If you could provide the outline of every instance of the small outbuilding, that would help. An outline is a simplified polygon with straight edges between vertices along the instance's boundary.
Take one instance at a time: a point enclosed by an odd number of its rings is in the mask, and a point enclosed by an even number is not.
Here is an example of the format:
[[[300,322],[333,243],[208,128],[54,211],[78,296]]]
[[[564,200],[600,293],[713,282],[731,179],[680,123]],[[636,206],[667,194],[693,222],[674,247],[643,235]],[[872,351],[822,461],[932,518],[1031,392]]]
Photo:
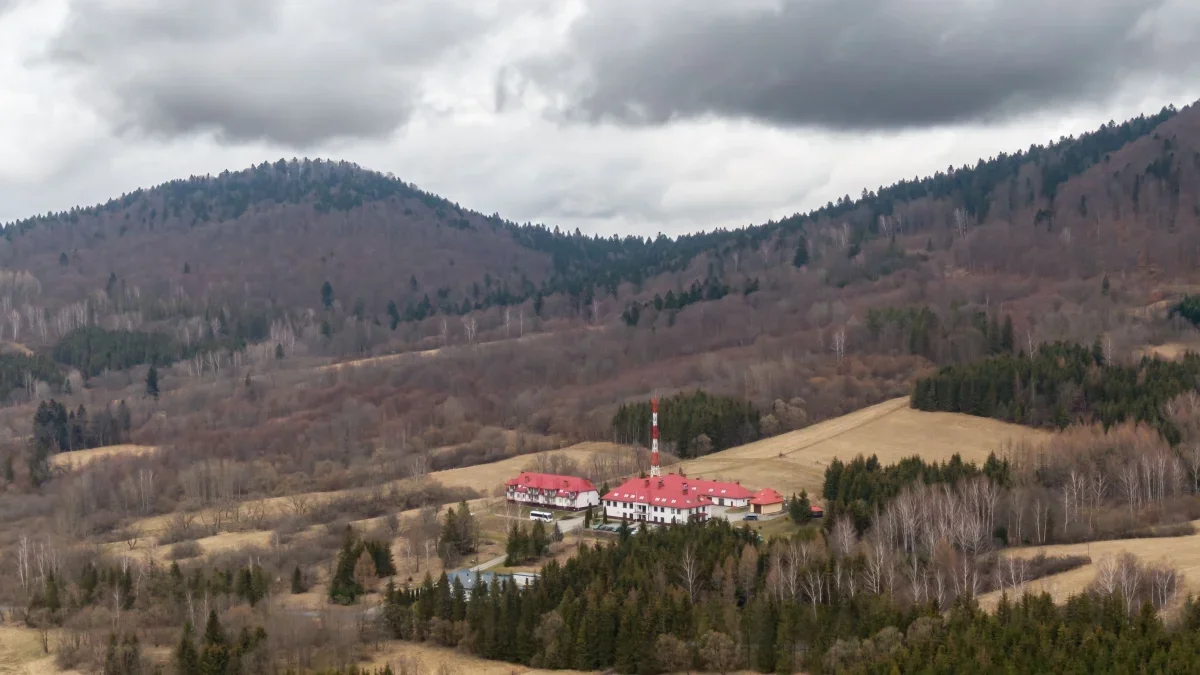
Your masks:
[[[765,515],[780,513],[784,510],[785,499],[780,493],[770,488],[764,488],[753,495],[749,502],[753,513]]]

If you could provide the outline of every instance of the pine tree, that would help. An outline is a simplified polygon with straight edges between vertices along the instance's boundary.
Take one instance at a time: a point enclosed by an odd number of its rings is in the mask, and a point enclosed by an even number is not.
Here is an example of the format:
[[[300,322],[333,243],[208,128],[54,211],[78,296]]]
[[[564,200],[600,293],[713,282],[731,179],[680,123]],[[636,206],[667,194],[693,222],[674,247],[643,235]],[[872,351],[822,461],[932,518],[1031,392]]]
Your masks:
[[[590,529],[593,521],[593,511],[591,506],[589,504],[585,511],[583,523],[583,529]]]
[[[341,551],[340,551],[334,575],[329,584],[329,597],[332,602],[340,604],[351,604],[365,591],[355,578],[355,568],[361,548],[353,535],[352,530],[348,527]]]
[[[219,621],[215,610],[211,610],[208,617],[203,638],[199,662],[199,675],[227,675],[230,658],[230,650],[222,627]]]
[[[443,559],[449,562],[457,559],[459,552],[459,545],[461,538],[458,514],[452,505],[447,510],[443,523],[442,532],[439,544],[439,551]]]
[[[460,502],[458,513],[458,523],[456,535],[456,541],[459,554],[465,555],[477,551],[478,528],[475,518],[465,500]]]
[[[145,396],[158,400],[160,394],[159,390],[158,373],[156,366],[151,364],[146,377],[145,384]]]
[[[58,583],[52,570],[47,573],[44,588],[44,599],[46,607],[52,612],[57,612],[61,607]]]
[[[333,288],[330,282],[327,279],[323,284],[320,291],[322,304],[326,310],[332,310],[334,298],[333,293]]]
[[[1015,346],[1015,342],[1014,329],[1011,315],[1006,315],[1001,334],[1001,348],[1004,353],[1013,353]]]
[[[799,239],[793,261],[793,265],[798,268],[804,267],[809,261],[809,256],[806,238],[802,235]]]
[[[545,554],[548,548],[549,540],[542,521],[535,521],[532,527],[530,537],[529,552],[532,557],[539,557]]]
[[[795,496],[789,501],[788,508],[790,518],[798,525],[806,525],[812,520],[811,503],[806,490],[802,490],[799,496]]]

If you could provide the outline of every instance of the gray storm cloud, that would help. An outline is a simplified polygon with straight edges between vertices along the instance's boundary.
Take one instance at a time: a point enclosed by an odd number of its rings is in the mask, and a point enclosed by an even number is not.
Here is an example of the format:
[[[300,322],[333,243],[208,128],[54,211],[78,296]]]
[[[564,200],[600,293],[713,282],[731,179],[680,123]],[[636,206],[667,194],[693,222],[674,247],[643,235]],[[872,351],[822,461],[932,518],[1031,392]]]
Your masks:
[[[434,0],[400,3],[377,0],[314,0],[299,4],[276,0],[192,0],[156,5],[100,0],[72,2],[69,18],[47,53],[50,62],[78,76],[83,98],[121,131],[169,137],[208,132],[224,143],[269,141],[303,149],[334,138],[375,138],[387,135],[406,122],[419,97],[422,71],[452,49],[484,33],[491,23],[466,0]]]
[[[851,0],[750,0],[738,4],[721,0],[590,0],[584,13],[573,23],[566,49],[520,66],[522,74],[557,100],[555,112],[571,120],[646,125],[707,116],[755,119],[772,125],[848,129],[890,129],[993,120],[1059,106],[1103,101],[1142,77],[1196,76],[1200,3],[1193,0]]]

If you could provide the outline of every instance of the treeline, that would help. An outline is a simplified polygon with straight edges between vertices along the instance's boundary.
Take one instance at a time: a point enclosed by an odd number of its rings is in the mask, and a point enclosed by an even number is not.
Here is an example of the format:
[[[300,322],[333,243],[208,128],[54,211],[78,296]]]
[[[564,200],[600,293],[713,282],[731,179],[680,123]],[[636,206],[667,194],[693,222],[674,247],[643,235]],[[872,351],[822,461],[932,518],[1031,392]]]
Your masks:
[[[271,583],[269,576],[259,564],[253,563],[237,567],[215,568],[196,567],[185,573],[176,561],[166,568],[156,567],[135,571],[130,566],[97,564],[85,562],[75,579],[62,578],[51,569],[41,572],[37,578],[31,578],[32,570],[21,568],[21,581],[29,595],[28,609],[45,609],[51,611],[53,620],[60,620],[66,615],[88,607],[97,606],[117,607],[127,610],[133,609],[139,598],[144,604],[167,601],[183,604],[188,597],[217,599],[246,602],[252,607],[269,594]],[[139,575],[135,584],[135,573]]]
[[[956,363],[977,354],[991,355],[1013,353],[1017,346],[1011,316],[1005,315],[1003,321],[982,311],[951,310],[944,318],[927,306],[916,307],[868,309],[866,320],[867,332],[877,349],[924,356],[936,363]]]
[[[825,671],[858,675],[891,675],[895,673],[955,673],[978,672],[1032,673],[1105,673],[1132,672],[1184,674],[1200,671],[1200,606],[1189,598],[1183,606],[1179,620],[1167,627],[1149,605],[1137,615],[1130,615],[1119,596],[1096,598],[1088,594],[1071,597],[1063,607],[1055,606],[1048,594],[1025,595],[1014,602],[1004,595],[994,613],[982,610],[975,602],[961,602],[945,617],[923,616],[903,631],[891,625],[864,639],[841,640],[825,655]]]
[[[730,397],[714,396],[699,390],[689,393],[680,393],[659,401],[659,422],[660,442],[665,450],[672,450],[681,458],[696,457],[753,441],[760,437],[760,413],[750,402]],[[647,401],[622,405],[612,419],[613,438],[618,443],[650,445],[651,435],[651,404]]]
[[[655,295],[651,300],[630,303],[622,313],[622,319],[629,327],[637,327],[643,310],[651,307],[658,312],[676,312],[698,302],[719,300],[730,293],[730,286],[715,276],[709,276],[704,282],[694,281],[690,287],[677,294],[672,290],[667,292],[666,296]],[[743,291],[746,296],[758,290],[758,280],[747,283]]]
[[[506,560],[505,565],[510,566],[522,565],[531,561],[535,561],[548,553],[551,542],[561,542],[564,535],[556,522],[548,534],[542,521],[535,521],[528,532],[521,523],[514,523],[509,531],[506,543]],[[586,517],[590,519],[590,511]]]
[[[76,329],[66,334],[55,346],[52,351],[53,358],[58,362],[77,368],[87,376],[95,376],[107,370],[118,371],[144,364],[168,365],[182,357],[182,350],[169,335],[164,333],[122,330],[109,330],[95,326],[89,326]]]
[[[916,380],[910,405],[919,410],[957,412],[1005,420],[1036,427],[1049,426],[1064,428],[1071,423],[1097,421],[1107,428],[1127,420],[1153,425],[1173,443],[1179,439],[1179,431],[1163,415],[1163,404],[1179,394],[1195,388],[1200,371],[1200,356],[1188,354],[1176,362],[1147,358],[1130,366],[1107,363],[1099,344],[1090,349],[1078,345],[1060,342],[1041,346],[1034,355],[1000,355],[969,364],[944,367],[932,376]]]
[[[1010,468],[1008,460],[1000,460],[991,452],[982,468],[971,462],[965,462],[957,452],[948,461],[927,463],[919,456],[906,458],[895,464],[882,465],[875,454],[865,459],[861,454],[847,464],[836,458],[832,460],[825,470],[822,495],[825,503],[825,525],[831,528],[839,515],[850,516],[860,536],[867,530],[873,516],[905,488],[915,483],[956,485],[960,482],[980,476],[985,476],[1000,487],[1009,484]]]
[[[132,425],[132,414],[123,400],[118,405],[115,412],[106,407],[90,419],[84,406],[80,405],[77,410],[68,411],[62,403],[52,399],[40,403],[33,416],[32,437],[28,459],[30,481],[36,488],[51,478],[49,458],[56,453],[87,449],[128,442]],[[7,474],[6,479],[12,481],[12,476]],[[4,473],[9,474],[10,470],[7,466]]]
[[[1099,626],[1115,635],[1098,637],[1100,644],[1123,644],[1106,653],[1145,657],[1147,663],[1171,653],[1171,663],[1189,673],[1200,664],[1195,652],[1171,651],[1195,644],[1199,613],[1193,604],[1185,606],[1185,626],[1177,631],[1164,630],[1143,587],[1136,598],[1145,598],[1148,609],[1137,615],[1120,594],[1095,591],[1096,599],[1075,599],[1064,611],[1054,607],[1048,596],[1024,599],[1025,617],[1005,601],[994,619],[978,610],[971,597],[994,587],[986,579],[997,579],[1004,589],[1005,578],[998,570],[952,592],[962,584],[942,576],[935,593],[902,600],[893,583],[900,584],[905,573],[891,574],[869,539],[862,550],[832,534],[827,552],[820,537],[763,543],[748,528],[735,529],[724,520],[629,535],[626,529],[615,544],[582,545],[577,556],[563,564],[549,562],[533,586],[522,588],[504,580],[489,584],[477,579],[470,591],[444,574],[436,582],[428,575],[420,587],[397,589],[388,585],[383,613],[393,637],[458,648],[488,658],[537,668],[616,671],[617,673],[670,673],[700,669],[728,673],[745,667],[759,672],[895,672],[895,664],[941,664],[928,650],[947,649],[947,665],[932,672],[962,672],[972,658],[1017,664],[1067,663],[1078,655],[1069,650],[1058,656],[1045,648],[1008,656],[994,646],[1008,640],[1036,639],[1040,628]],[[996,620],[1009,627],[1021,626],[1032,638],[966,630]],[[1037,562],[1041,574],[1068,569],[1087,561],[1042,559]],[[947,571],[964,565],[946,548],[936,556],[946,558]],[[1104,649],[1080,654],[1103,664]],[[920,666],[906,665],[901,673],[921,671]],[[1142,645],[1138,634],[1157,638]],[[1076,668],[1067,672],[1109,672]]]
[[[41,355],[28,356],[23,354],[0,353],[0,402],[5,401],[14,390],[25,388],[38,381],[46,382],[56,388],[61,388],[66,381],[57,365],[50,359]]]
[[[128,442],[132,426],[132,414],[124,401],[119,402],[114,412],[108,406],[90,417],[85,407],[81,405],[75,410],[68,411],[62,403],[53,399],[40,403],[34,415],[32,423],[34,446],[51,454],[55,453],[89,449]]]
[[[144,364],[165,366],[201,353],[221,351],[237,351],[245,348],[249,340],[266,338],[266,330],[259,324],[265,321],[265,315],[255,315],[244,320],[232,319],[227,323],[223,314],[201,331],[194,341],[185,345],[166,333],[130,330],[110,330],[95,326],[77,328],[64,335],[52,349],[54,361],[77,368],[88,377],[99,375],[105,371],[120,371]]]
[[[374,589],[378,578],[386,577],[397,574],[389,542],[372,539],[360,539],[351,526],[347,525],[343,535],[343,546],[338,556],[335,571],[329,583],[328,593],[331,601],[338,604],[352,604],[362,595]],[[299,566],[294,570],[293,587],[297,586],[296,579],[300,574]],[[301,577],[300,585],[304,585]]]
[[[1181,300],[1170,307],[1168,314],[1169,318],[1180,316],[1194,325],[1200,326],[1200,296],[1190,295],[1185,295]]]
[[[236,637],[228,637],[213,609],[208,615],[204,632],[198,643],[193,640],[193,631],[190,623],[186,623],[174,655],[175,675],[263,675],[273,671],[265,629],[259,626],[252,630],[245,625]],[[139,675],[138,671],[118,674],[121,675]],[[106,667],[104,675],[110,675]]]

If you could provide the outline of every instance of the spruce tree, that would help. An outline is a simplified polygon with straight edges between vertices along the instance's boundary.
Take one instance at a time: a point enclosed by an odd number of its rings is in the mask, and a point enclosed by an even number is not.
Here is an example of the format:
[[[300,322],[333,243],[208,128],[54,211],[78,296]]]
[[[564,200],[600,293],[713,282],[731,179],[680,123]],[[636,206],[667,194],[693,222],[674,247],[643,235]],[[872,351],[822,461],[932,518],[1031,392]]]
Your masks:
[[[216,611],[212,609],[208,617],[202,643],[200,658],[200,675],[228,675],[228,668],[230,660],[230,650],[222,627],[217,616]]]
[[[46,607],[52,612],[57,612],[61,607],[61,603],[58,583],[54,574],[52,570],[47,574],[44,586],[44,599]]]
[[[326,310],[331,310],[333,306],[333,302],[334,298],[333,293],[333,288],[330,282],[327,279],[323,284],[320,291],[322,304]]]
[[[194,643],[193,628],[190,622],[185,622],[179,644],[176,650],[175,657],[176,671],[178,675],[201,675],[200,658]]]
[[[796,251],[793,260],[793,265],[798,268],[804,267],[809,261],[809,256],[806,238],[802,235],[798,241]]]
[[[145,392],[146,396],[157,400],[160,394],[159,390],[158,373],[156,366],[151,364],[145,380]]]

